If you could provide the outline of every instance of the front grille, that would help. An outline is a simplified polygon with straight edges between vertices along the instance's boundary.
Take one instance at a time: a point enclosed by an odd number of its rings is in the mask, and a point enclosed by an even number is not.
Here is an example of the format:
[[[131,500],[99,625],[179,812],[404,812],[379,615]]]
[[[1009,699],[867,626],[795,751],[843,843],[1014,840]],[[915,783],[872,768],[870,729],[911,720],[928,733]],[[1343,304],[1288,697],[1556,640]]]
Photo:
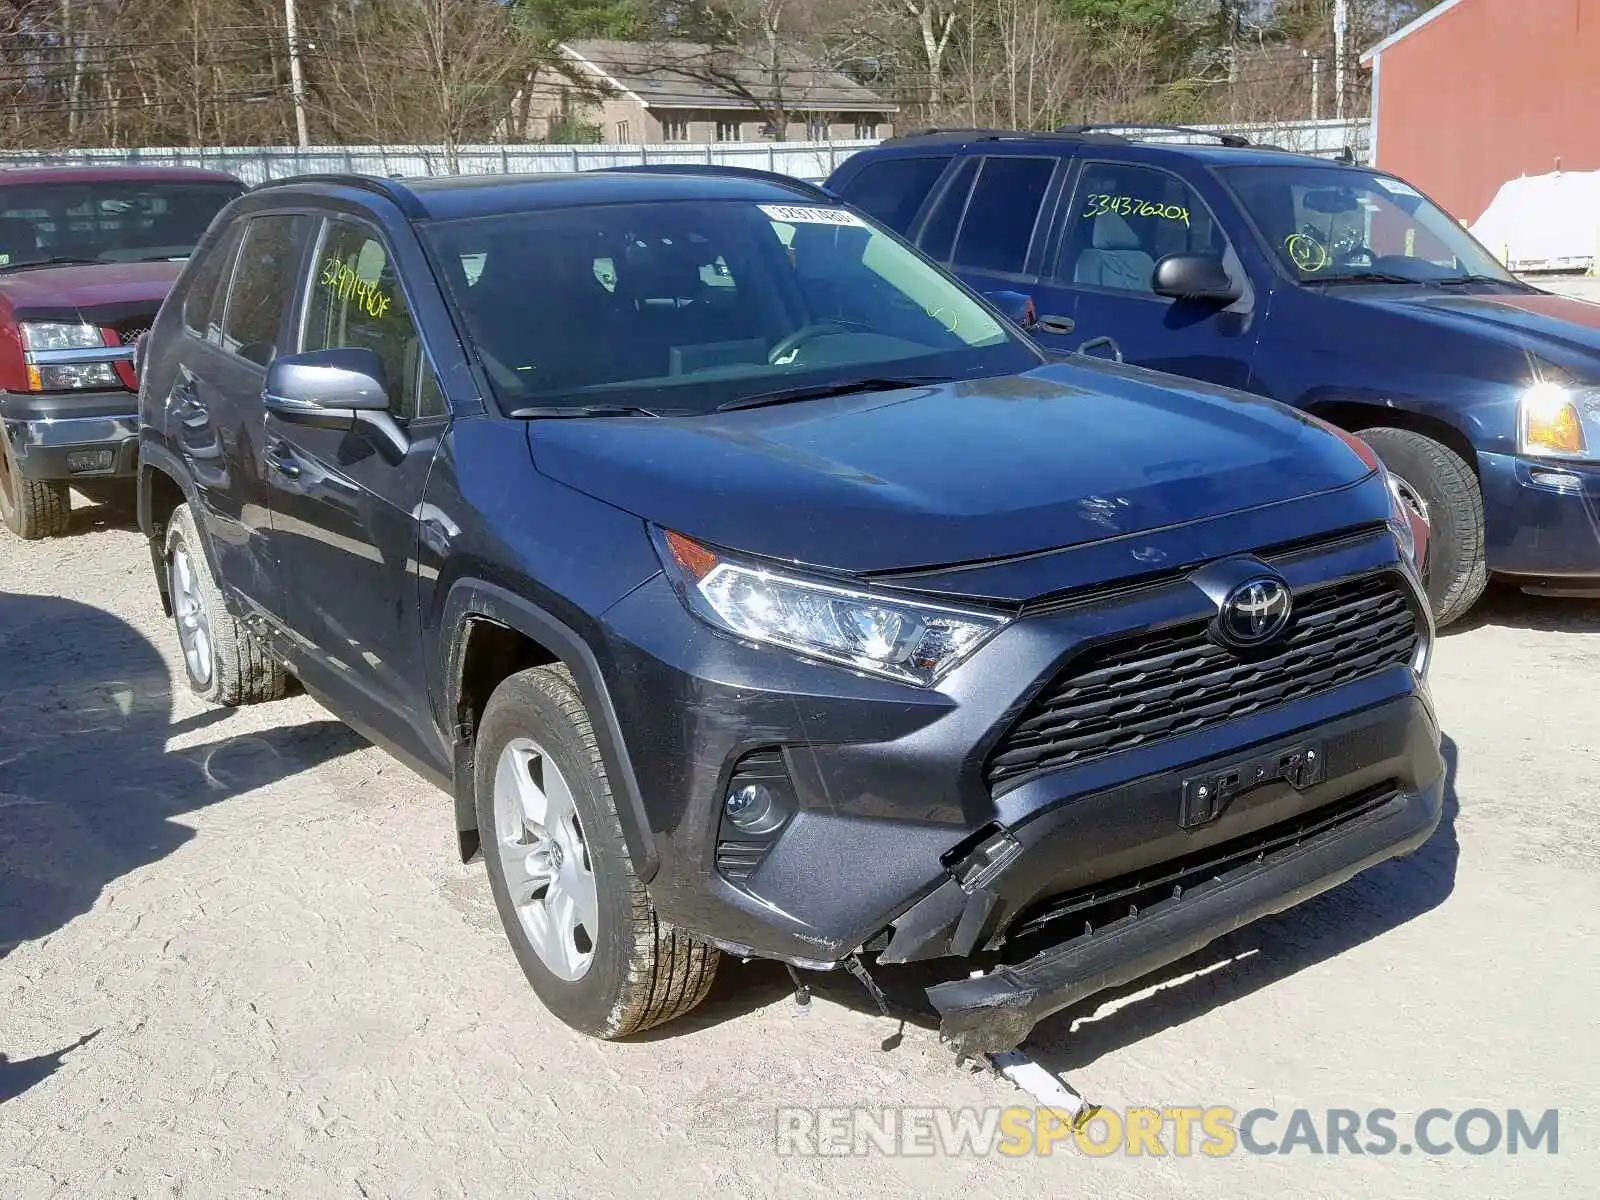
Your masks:
[[[141,321],[141,323],[117,330],[122,344],[131,345],[137,342],[138,338],[149,331],[149,326]]]
[[[1181,899],[1184,894],[1230,872],[1252,864],[1267,855],[1322,836],[1365,817],[1389,803],[1397,793],[1394,781],[1388,781],[1307,813],[1191,854],[1097,883],[1052,898],[1024,913],[1005,935],[1009,942],[1021,942],[1049,926],[1051,936],[1086,934],[1164,902]]]
[[[1418,622],[1400,580],[1388,572],[1298,593],[1289,631],[1284,640],[1263,654],[1242,657],[1210,640],[1207,621],[1199,620],[1103,644],[1076,659],[1039,695],[1003,737],[987,761],[986,778],[990,788],[1013,787],[1040,774],[1242,717],[1337,687],[1413,659],[1419,637]]]

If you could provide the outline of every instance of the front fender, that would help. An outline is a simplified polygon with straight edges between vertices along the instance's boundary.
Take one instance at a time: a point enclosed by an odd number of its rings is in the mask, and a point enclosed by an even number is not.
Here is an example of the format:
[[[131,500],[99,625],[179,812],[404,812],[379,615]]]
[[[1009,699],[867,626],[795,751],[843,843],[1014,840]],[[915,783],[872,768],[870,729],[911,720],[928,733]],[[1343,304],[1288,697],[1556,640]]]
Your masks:
[[[636,875],[647,884],[659,868],[659,855],[616,710],[598,660],[586,640],[566,623],[517,593],[482,579],[461,578],[452,585],[443,607],[442,626],[449,638],[444,685],[447,715],[457,714],[468,623],[473,619],[485,619],[510,628],[546,648],[569,669],[592,721]],[[458,832],[465,835],[478,829],[474,788],[474,740],[458,723],[451,731],[455,806]]]

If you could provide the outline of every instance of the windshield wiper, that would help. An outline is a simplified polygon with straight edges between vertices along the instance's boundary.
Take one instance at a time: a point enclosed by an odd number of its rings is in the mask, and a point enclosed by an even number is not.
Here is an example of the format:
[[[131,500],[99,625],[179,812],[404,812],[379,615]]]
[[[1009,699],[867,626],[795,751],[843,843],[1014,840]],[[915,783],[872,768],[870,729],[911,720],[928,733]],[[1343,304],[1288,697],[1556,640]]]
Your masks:
[[[0,271],[10,271],[55,265],[103,265],[104,260],[69,256],[53,256],[48,258],[23,262],[0,264]]]
[[[1469,273],[1461,275],[1443,277],[1433,281],[1442,285],[1490,284],[1523,288],[1529,287],[1520,281],[1482,274]]]
[[[617,416],[636,416],[661,417],[660,413],[640,406],[609,404],[590,404],[571,406],[529,406],[510,411],[509,417],[524,419],[562,419]]]
[[[1306,284],[1384,283],[1424,286],[1439,282],[1438,280],[1409,277],[1391,273],[1375,272],[1351,272],[1341,274],[1316,276],[1302,280]]]
[[[793,402],[946,383],[951,381],[948,377],[928,376],[912,377],[872,377],[836,383],[802,386],[759,393],[737,398],[719,405],[716,411],[730,411]]]

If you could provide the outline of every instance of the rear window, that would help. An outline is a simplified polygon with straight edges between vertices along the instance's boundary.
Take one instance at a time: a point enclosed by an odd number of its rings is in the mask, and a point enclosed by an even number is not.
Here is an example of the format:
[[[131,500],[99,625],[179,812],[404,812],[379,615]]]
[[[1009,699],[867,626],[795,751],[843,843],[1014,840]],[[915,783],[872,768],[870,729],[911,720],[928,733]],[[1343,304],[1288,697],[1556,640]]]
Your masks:
[[[840,193],[847,202],[901,234],[906,233],[925,199],[948,163],[948,156],[888,159],[868,164],[841,188]]]

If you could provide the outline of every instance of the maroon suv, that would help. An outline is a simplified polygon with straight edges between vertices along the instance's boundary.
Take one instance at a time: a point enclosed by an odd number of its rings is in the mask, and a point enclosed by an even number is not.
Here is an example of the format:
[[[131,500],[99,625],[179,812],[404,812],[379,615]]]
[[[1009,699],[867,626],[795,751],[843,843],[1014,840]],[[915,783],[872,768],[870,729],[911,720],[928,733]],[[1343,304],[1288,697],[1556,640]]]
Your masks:
[[[215,213],[246,189],[237,179],[219,172],[182,168],[63,168],[0,170],[0,516],[8,530],[27,539],[64,533],[70,516],[69,486],[99,494],[132,484],[136,468],[137,390],[133,359],[135,340],[152,324],[159,307]]]

